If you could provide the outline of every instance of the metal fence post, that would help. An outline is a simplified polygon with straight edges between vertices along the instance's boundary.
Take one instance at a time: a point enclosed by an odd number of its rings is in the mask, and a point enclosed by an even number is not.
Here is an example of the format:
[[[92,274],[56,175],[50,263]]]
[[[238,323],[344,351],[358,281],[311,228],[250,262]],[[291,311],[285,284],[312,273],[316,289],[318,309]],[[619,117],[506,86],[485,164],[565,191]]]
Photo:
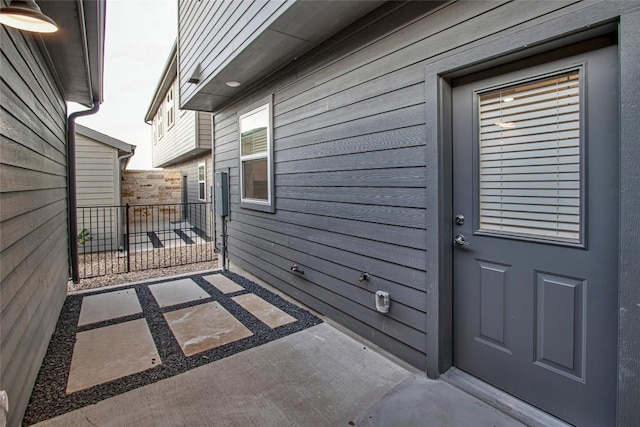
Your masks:
[[[125,241],[126,246],[127,266],[127,272],[130,272],[130,240],[129,219],[129,204],[127,203],[125,207],[126,209],[125,218],[126,216],[126,223],[125,228],[126,226]]]

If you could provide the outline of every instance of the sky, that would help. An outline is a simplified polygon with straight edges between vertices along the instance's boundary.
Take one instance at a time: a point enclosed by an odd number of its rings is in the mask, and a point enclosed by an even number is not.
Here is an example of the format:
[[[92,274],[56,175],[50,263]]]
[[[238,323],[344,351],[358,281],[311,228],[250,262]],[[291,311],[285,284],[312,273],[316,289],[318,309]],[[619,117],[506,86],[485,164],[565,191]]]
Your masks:
[[[76,122],[110,136],[136,146],[135,154],[129,162],[128,169],[151,169],[151,126],[144,123],[144,118],[176,37],[177,31],[177,0],[108,0],[106,6],[106,24],[104,70],[104,101],[95,115],[78,118]],[[86,107],[70,104],[69,112],[86,109]]]

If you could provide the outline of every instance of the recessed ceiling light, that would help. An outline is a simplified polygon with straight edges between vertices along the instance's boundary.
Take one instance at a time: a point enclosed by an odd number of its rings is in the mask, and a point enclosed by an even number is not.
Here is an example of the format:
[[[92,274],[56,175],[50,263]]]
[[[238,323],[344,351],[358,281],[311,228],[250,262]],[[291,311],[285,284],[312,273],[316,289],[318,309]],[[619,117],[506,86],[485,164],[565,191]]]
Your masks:
[[[238,87],[242,84],[240,82],[234,81],[230,81],[226,82],[226,85],[230,87]]]

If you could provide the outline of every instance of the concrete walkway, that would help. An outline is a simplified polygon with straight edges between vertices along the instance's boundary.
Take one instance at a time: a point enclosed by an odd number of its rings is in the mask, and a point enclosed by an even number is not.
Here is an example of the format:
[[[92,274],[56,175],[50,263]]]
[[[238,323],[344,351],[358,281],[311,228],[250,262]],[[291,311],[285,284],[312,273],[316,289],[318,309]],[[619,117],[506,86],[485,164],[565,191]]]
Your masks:
[[[228,426],[458,426],[522,426],[518,422],[467,394],[441,381],[431,381],[407,370],[328,324],[324,323],[169,378],[116,396],[38,424],[38,426]]]

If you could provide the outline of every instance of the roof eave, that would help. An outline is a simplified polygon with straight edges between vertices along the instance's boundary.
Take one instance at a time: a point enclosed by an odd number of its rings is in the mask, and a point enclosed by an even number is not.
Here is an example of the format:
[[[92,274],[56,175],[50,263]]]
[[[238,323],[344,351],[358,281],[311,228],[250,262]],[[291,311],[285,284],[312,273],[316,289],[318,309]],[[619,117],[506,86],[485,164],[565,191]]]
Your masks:
[[[241,47],[218,69],[199,83],[196,90],[180,101],[180,108],[201,111],[212,112],[244,93],[256,84],[283,67],[295,60],[362,17],[385,3],[381,0],[371,0],[335,2],[329,1],[310,1],[296,0],[263,30]],[[242,87],[230,87],[225,83],[231,80],[242,82]],[[185,84],[183,75],[181,77],[181,86]],[[277,45],[277,49],[269,48]]]
[[[82,125],[76,122],[75,127],[76,133],[90,139],[111,147],[123,152],[125,154],[133,153],[136,146],[125,142],[102,133],[95,130]]]
[[[40,3],[41,10],[58,24],[59,31],[42,37],[42,39],[63,90],[66,101],[75,102],[88,106],[103,102],[103,70],[106,5],[105,0],[53,0]]]
[[[157,84],[151,102],[145,115],[145,123],[151,123],[164,98],[165,95],[171,85],[177,77],[177,39],[173,45]]]

